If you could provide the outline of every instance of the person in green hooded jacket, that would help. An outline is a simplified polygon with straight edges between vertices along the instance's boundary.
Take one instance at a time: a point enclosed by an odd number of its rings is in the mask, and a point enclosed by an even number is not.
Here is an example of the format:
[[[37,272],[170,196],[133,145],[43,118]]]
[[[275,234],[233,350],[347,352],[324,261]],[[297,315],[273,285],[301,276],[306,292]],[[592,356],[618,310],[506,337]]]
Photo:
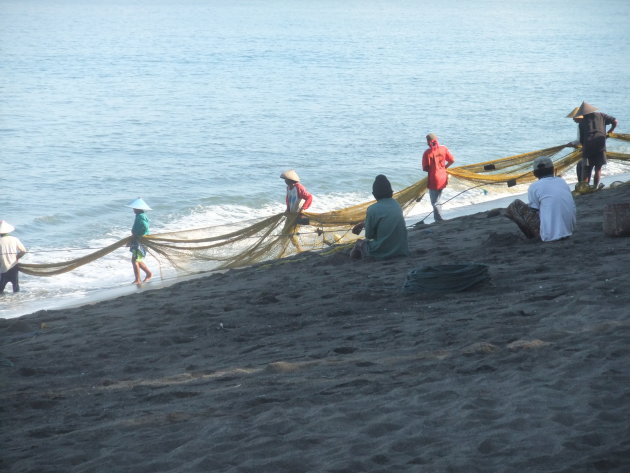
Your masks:
[[[401,207],[393,197],[393,191],[390,183],[386,176],[381,174],[376,176],[373,186],[373,196],[378,201],[367,208],[365,221],[358,224],[352,229],[353,233],[358,234],[364,229],[366,239],[358,240],[350,254],[351,258],[358,259],[369,257],[380,259],[409,255],[406,225]]]

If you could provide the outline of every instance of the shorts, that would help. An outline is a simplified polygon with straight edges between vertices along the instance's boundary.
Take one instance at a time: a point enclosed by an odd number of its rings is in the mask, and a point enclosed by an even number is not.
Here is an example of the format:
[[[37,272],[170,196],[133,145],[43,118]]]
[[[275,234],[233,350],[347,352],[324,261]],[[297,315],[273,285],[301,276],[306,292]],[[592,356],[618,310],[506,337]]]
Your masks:
[[[584,142],[583,149],[583,157],[587,162],[587,166],[594,166],[597,168],[607,164],[606,151],[606,136],[596,136]]]
[[[132,259],[133,259],[138,262],[144,261],[143,260],[145,255],[142,251],[138,249],[133,249],[135,250],[131,250],[132,255]]]

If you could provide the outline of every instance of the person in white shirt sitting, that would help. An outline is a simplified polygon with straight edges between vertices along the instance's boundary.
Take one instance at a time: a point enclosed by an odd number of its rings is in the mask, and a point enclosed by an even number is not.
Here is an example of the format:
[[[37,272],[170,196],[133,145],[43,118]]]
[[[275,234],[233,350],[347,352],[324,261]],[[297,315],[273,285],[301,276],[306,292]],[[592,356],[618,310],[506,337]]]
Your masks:
[[[528,205],[517,199],[507,207],[506,216],[515,222],[528,238],[539,238],[544,242],[548,242],[560,240],[570,237],[573,233],[576,223],[576,208],[570,188],[563,178],[554,176],[554,165],[549,157],[540,157],[535,160],[533,173],[539,179],[528,188]]]

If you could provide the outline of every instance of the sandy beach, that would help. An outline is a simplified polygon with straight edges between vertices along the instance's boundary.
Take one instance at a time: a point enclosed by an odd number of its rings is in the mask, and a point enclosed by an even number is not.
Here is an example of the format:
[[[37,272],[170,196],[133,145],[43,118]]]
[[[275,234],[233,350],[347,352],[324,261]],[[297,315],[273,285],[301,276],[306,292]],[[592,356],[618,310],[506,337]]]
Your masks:
[[[513,223],[494,209],[410,230],[411,257],[382,261],[351,262],[343,253],[304,254],[286,260],[190,280],[170,286],[71,309],[44,311],[14,319],[0,320],[0,416],[2,452],[0,470],[13,473],[112,472],[154,473],[159,472],[348,472],[627,472],[630,466],[630,238],[611,238],[602,233],[602,210],[607,203],[630,202],[630,184],[577,198],[578,229],[571,239],[547,244],[526,240]],[[467,291],[442,295],[403,294],[401,290],[408,272],[421,266],[472,262],[487,264],[492,280]]]

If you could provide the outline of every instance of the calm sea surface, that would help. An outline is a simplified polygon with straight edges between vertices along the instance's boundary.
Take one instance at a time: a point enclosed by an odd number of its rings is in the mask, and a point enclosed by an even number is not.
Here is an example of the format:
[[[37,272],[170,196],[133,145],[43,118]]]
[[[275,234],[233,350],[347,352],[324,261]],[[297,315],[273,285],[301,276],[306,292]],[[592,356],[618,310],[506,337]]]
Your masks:
[[[315,199],[312,211],[326,211],[368,200],[374,175],[384,172],[397,190],[423,177],[419,164],[427,132],[436,132],[462,165],[563,144],[575,138],[577,126],[564,116],[584,99],[619,119],[618,131],[630,134],[630,2],[623,0],[600,2],[580,0],[380,1],[295,0],[221,1],[203,0],[157,1],[0,0],[0,218],[11,222],[31,252],[24,261],[38,263],[71,259],[127,235],[134,216],[124,205],[140,195],[155,209],[150,215],[154,233],[264,217],[283,210],[284,188],[279,172],[295,167]],[[51,278],[21,277],[23,293],[0,298],[0,316],[17,315],[36,302],[42,307],[81,299],[98,289],[125,286],[132,280],[128,252],[122,249],[109,257],[68,274]],[[479,197],[479,189],[451,201],[450,207],[464,206]],[[628,172],[623,166],[609,165],[604,173]],[[412,213],[423,217],[429,208],[422,202]]]

